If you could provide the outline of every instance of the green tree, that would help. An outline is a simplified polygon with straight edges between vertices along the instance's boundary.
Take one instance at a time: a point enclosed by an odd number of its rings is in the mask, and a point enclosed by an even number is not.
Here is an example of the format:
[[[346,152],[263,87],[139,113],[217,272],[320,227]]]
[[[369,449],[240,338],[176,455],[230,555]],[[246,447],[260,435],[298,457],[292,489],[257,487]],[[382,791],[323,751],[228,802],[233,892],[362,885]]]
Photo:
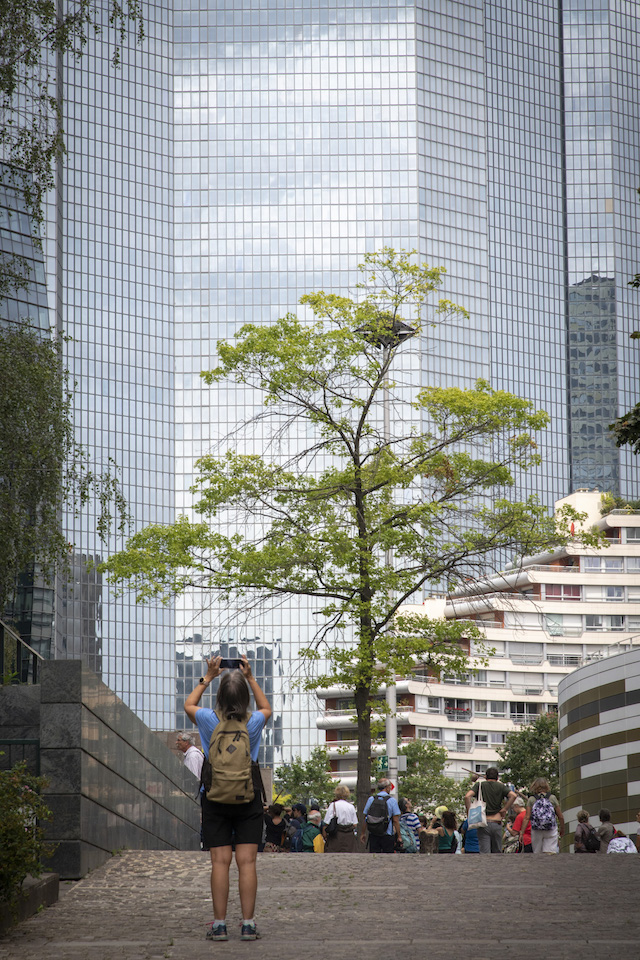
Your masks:
[[[357,299],[318,292],[300,298],[316,319],[304,322],[291,313],[270,326],[244,325],[234,343],[219,343],[220,365],[202,375],[208,384],[237,383],[263,401],[263,411],[247,428],[274,428],[264,456],[232,450],[198,460],[196,523],[182,516],[172,526],[150,526],[129,539],[126,549],[102,566],[112,583],[133,586],[140,601],[170,598],[192,587],[226,597],[311,598],[322,621],[315,642],[302,652],[308,663],[319,664],[306,683],[308,690],[338,684],[354,692],[357,720],[359,809],[369,795],[372,697],[389,678],[408,674],[420,661],[436,675],[469,672],[469,642],[482,636],[471,624],[399,615],[400,607],[426,589],[452,588],[474,573],[483,575],[496,553],[533,554],[568,539],[534,498],[521,502],[504,497],[516,470],[525,470],[540,460],[532,434],[546,426],[548,418],[527,401],[479,382],[474,389],[411,388],[403,379],[398,357],[402,335],[428,333],[423,321],[428,297],[441,285],[443,269],[413,262],[412,253],[387,249],[365,256]],[[464,310],[440,299],[431,319],[464,318]],[[393,434],[385,428],[384,405],[395,412]],[[392,378],[398,366],[399,384]]]
[[[144,35],[140,0],[109,0],[105,6],[95,0],[72,0],[63,12],[55,0],[0,0],[0,160],[4,161],[0,169],[2,183],[15,187],[24,199],[35,229],[34,237],[39,244],[38,226],[43,220],[43,197],[54,185],[55,164],[64,156],[63,103],[63,85],[55,83],[57,73],[66,55],[79,59],[90,35],[100,33],[106,24],[114,30],[113,63],[117,66],[128,27],[132,25],[140,42]],[[27,261],[21,256],[0,254],[0,297],[12,288],[25,285]]]
[[[313,749],[309,760],[303,762],[299,756],[294,757],[292,761],[277,768],[275,772],[275,779],[276,787],[280,796],[289,795],[293,801],[308,803],[310,798],[314,798],[327,805],[333,798],[338,780],[332,778],[329,756],[326,749],[320,746]]]
[[[42,871],[41,861],[43,856],[51,854],[53,848],[45,843],[42,824],[52,816],[40,794],[47,781],[29,773],[24,762],[19,762],[11,770],[0,770],[0,808],[2,812],[0,819],[0,906],[16,907],[22,883],[28,874],[39,876]]]
[[[93,493],[99,501],[98,533],[105,540],[114,516],[118,516],[120,532],[125,533],[128,518],[126,506],[113,464],[100,474],[92,471],[84,452],[75,441],[71,410],[72,397],[62,363],[60,342],[44,338],[29,327],[12,325],[0,329],[0,516],[0,611],[13,595],[18,575],[32,564],[38,564],[48,580],[56,567],[66,570],[71,546],[62,533],[61,516],[63,508],[78,509]]]
[[[399,748],[398,754],[407,757],[407,770],[398,775],[398,795],[409,798],[420,812],[432,811],[437,805],[444,804],[450,806],[456,793],[456,781],[446,776],[444,772],[448,757],[446,749],[430,741],[416,740]]]
[[[548,779],[553,793],[559,795],[558,718],[556,713],[538,715],[534,722],[523,726],[521,730],[508,733],[505,739],[505,744],[497,748],[497,752],[501,759],[499,768],[509,774],[509,779],[520,789],[528,790],[536,777],[544,777]]]
[[[635,455],[640,454],[640,401],[632,409],[614,421],[609,427],[615,437],[617,447],[621,447],[628,444]]]

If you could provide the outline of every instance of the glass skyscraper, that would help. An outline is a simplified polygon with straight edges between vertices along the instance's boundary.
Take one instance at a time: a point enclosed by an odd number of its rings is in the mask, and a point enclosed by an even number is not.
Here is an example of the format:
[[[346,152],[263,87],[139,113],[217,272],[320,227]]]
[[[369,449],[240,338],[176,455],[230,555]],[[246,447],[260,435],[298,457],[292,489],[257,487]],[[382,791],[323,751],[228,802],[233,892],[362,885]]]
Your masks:
[[[119,71],[111,67],[108,32],[89,43],[81,61],[67,63],[64,79],[68,155],[50,203],[46,244],[49,301],[58,324],[73,336],[67,357],[78,386],[76,419],[81,440],[98,463],[118,462],[136,528],[190,511],[194,461],[253,413],[253,400],[238,389],[204,387],[198,373],[215,365],[217,340],[232,337],[243,322],[267,323],[293,309],[305,291],[352,291],[363,254],[384,246],[417,250],[422,259],[448,268],[442,294],[470,309],[470,321],[442,326],[403,347],[406,382],[471,386],[478,377],[531,399],[552,417],[540,444],[543,464],[519,481],[522,493],[537,493],[548,506],[575,488],[596,486],[639,498],[637,460],[615,447],[606,426],[638,398],[638,345],[627,336],[640,326],[638,295],[626,283],[640,268],[638,53],[640,14],[631,0],[378,0],[151,0],[145,6],[147,40],[126,45]],[[312,631],[312,610],[296,605],[255,614],[217,606],[208,598],[185,596],[172,609],[136,606],[129,595],[116,599],[85,570],[84,559],[106,555],[94,534],[95,515],[90,511],[68,526],[78,551],[77,582],[58,591],[58,655],[77,655],[91,648],[104,679],[152,728],[170,728],[183,699],[177,669],[197,634],[204,653],[256,637],[279,658],[271,676],[281,731],[273,740],[275,762],[316,743],[314,702],[290,690],[289,676],[298,669],[296,651]]]

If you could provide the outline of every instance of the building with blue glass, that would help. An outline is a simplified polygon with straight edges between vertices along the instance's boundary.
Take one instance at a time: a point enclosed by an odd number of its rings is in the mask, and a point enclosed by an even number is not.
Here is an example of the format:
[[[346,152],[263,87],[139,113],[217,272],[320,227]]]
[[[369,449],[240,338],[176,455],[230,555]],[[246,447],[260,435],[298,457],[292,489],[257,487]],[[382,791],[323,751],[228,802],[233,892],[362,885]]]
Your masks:
[[[447,267],[444,295],[470,309],[465,327],[442,325],[403,348],[407,377],[413,384],[471,385],[480,377],[532,400],[552,418],[541,443],[542,465],[519,480],[520,493],[535,493],[548,505],[576,489],[595,486],[639,498],[637,461],[615,446],[606,426],[638,399],[638,345],[628,335],[640,327],[639,295],[626,284],[639,268],[640,123],[638,115],[640,13],[631,0],[446,0],[153,0],[145,5],[146,40],[126,45],[118,71],[111,66],[108,32],[90,41],[82,59],[64,68],[66,156],[49,203],[45,244],[49,301],[54,322],[72,336],[67,359],[76,382],[77,433],[98,465],[118,462],[135,529],[191,510],[194,461],[253,413],[253,400],[237,388],[206,388],[198,373],[215,365],[217,340],[231,337],[246,321],[267,323],[289,311],[310,290],[352,291],[363,254],[385,246],[417,250],[421,259]],[[298,604],[269,611],[220,610],[210,598],[187,596],[170,608],[135,605],[132,595],[115,598],[87,572],[84,559],[112,552],[95,538],[95,510],[66,520],[78,553],[75,584],[60,586],[56,615],[58,655],[76,656],[93,649],[102,677],[149,725],[169,729],[180,711],[176,651],[197,633],[206,653],[235,637],[256,637],[280,650],[273,691],[283,728],[273,756],[303,752],[317,740],[314,703],[289,688],[299,649],[313,630],[312,610]]]

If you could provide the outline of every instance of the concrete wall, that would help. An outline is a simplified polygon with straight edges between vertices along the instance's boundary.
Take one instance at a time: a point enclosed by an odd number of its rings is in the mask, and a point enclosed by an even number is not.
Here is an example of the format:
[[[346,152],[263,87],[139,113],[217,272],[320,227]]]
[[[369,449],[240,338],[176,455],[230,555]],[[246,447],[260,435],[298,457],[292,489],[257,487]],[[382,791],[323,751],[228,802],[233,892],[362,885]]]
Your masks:
[[[200,807],[195,798],[199,782],[148,727],[79,660],[43,662],[40,687],[40,751],[41,773],[48,778],[47,802],[54,816],[47,828],[47,838],[59,845],[46,867],[66,878],[79,878],[106,860],[115,849],[199,849]],[[34,714],[37,704],[36,688],[5,688],[0,698],[0,728],[2,737],[34,735]],[[10,732],[2,723],[13,702],[23,695],[21,732]]]
[[[563,847],[568,850],[572,844],[577,822],[577,813],[582,807],[589,812],[591,825],[599,827],[598,812],[602,807],[610,809],[613,824],[633,838],[639,829],[635,814],[640,810],[640,647],[630,651],[602,659],[576,670],[560,682],[558,695],[559,714],[561,802],[567,824],[567,834]]]

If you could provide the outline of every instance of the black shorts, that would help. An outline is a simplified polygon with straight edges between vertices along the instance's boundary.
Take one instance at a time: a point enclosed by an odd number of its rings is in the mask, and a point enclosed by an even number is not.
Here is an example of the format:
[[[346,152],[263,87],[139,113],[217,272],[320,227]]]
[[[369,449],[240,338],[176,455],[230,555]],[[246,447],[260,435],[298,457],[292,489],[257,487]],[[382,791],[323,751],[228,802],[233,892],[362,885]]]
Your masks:
[[[233,840],[236,844],[260,844],[262,840],[264,812],[261,796],[256,795],[249,804],[224,804],[210,801],[203,797],[202,808],[202,824],[203,842],[205,848],[231,846]]]
[[[371,853],[395,853],[395,834],[387,834],[380,836],[369,834],[369,849]]]

